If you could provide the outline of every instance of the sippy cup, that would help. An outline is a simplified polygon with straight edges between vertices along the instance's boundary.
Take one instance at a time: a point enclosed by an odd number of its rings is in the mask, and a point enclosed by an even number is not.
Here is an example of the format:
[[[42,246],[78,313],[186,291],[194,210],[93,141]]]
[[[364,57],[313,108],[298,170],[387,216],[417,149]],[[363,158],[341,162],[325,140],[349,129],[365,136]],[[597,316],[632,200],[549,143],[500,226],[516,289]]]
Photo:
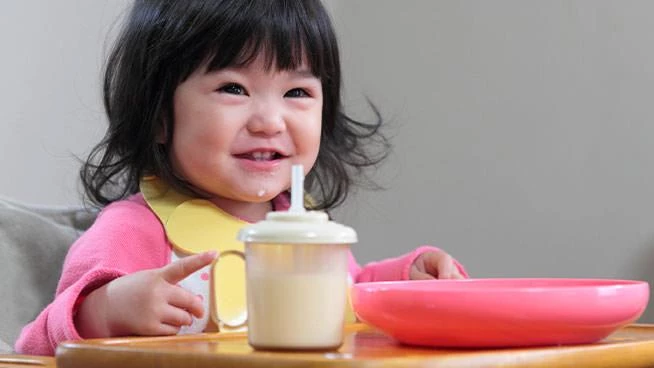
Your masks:
[[[326,213],[317,211],[305,211],[303,203],[303,170],[301,165],[294,165],[293,171],[290,211],[269,212],[264,220],[240,230],[237,238],[245,243],[247,303],[248,317],[248,342],[255,349],[321,350],[337,349],[342,343],[344,318],[348,289],[348,247],[357,241],[356,233],[352,228],[330,221]]]

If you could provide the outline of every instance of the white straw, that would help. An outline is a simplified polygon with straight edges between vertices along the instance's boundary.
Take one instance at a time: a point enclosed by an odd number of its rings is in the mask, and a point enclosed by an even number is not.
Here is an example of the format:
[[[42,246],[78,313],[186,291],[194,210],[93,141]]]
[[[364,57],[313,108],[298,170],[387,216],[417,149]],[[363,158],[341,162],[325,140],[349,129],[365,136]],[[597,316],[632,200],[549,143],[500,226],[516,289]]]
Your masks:
[[[290,212],[305,212],[304,203],[304,178],[303,165],[293,165],[292,167],[291,200],[291,205],[289,209]]]

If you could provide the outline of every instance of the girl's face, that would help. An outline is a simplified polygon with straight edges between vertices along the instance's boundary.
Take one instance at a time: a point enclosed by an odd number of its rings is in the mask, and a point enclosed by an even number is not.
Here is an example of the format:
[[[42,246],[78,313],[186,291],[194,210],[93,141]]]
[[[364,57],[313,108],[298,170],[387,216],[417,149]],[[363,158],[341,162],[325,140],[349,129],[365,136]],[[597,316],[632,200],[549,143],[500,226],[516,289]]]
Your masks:
[[[177,87],[174,96],[174,131],[170,156],[174,167],[182,177],[198,188],[215,196],[215,202],[227,207],[256,203],[266,203],[290,187],[291,169],[292,164],[302,164],[306,174],[316,162],[320,143],[322,107],[323,101],[321,81],[304,66],[292,71],[266,70],[264,57],[260,56],[245,67],[223,69],[207,73],[204,67],[199,68],[187,79]]]

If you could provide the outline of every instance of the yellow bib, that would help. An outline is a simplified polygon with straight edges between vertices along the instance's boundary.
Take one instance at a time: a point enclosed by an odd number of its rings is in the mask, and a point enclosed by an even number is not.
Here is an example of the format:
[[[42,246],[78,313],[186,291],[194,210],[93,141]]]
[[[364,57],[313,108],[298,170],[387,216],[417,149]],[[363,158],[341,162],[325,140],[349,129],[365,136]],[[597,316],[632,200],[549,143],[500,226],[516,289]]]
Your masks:
[[[140,188],[145,200],[164,226],[167,236],[175,251],[182,255],[195,254],[210,250],[218,250],[219,256],[211,266],[210,301],[210,318],[220,330],[239,330],[244,328],[246,323],[245,265],[244,258],[244,244],[236,239],[239,229],[249,224],[228,214],[209,201],[186,196],[173,190],[156,177],[147,177],[141,181]]]
[[[157,177],[150,176],[142,179],[140,183],[140,189],[146,201],[163,225],[174,252],[181,256],[195,254],[210,250],[217,250],[219,255],[211,266],[210,301],[210,318],[220,331],[243,330],[246,325],[247,307],[246,302],[245,267],[244,244],[237,240],[238,230],[250,224],[229,214],[207,200],[195,198],[178,193]],[[353,322],[355,318],[349,302],[349,294],[346,309],[346,322]]]

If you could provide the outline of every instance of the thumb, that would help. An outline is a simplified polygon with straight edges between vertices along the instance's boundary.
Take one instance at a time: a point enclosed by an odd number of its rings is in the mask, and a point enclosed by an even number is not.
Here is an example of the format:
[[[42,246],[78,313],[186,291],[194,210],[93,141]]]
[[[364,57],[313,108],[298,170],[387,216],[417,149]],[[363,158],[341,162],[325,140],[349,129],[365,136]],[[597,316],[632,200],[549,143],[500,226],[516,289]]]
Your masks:
[[[210,251],[185,257],[174,262],[166,266],[161,269],[162,277],[168,282],[172,284],[176,284],[188,276],[213,262],[217,255],[216,251]]]

